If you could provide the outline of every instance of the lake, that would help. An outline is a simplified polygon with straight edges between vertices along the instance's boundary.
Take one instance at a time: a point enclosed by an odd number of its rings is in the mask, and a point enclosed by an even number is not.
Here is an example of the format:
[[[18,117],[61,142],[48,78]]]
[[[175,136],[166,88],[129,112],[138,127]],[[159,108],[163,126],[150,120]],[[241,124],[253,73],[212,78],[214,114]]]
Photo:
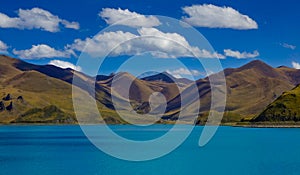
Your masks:
[[[198,147],[198,141],[203,127],[195,127],[193,131],[186,141],[174,151],[167,155],[158,159],[142,162],[131,162],[117,159],[110,156],[97,149],[84,135],[79,126],[0,126],[0,174],[11,175],[64,175],[68,174],[77,175],[124,175],[144,174],[142,175],[161,174],[203,174],[218,175],[222,174],[239,175],[264,175],[268,174],[277,175],[283,175],[300,174],[300,129],[294,128],[283,128],[279,129],[273,128],[249,128],[227,127],[220,127],[211,141],[204,147]],[[118,126],[110,126],[118,133],[132,139],[136,138],[139,140],[153,138],[163,134],[173,126],[169,125],[157,125],[151,126],[144,130],[128,125],[122,125]],[[109,139],[101,141],[108,145],[113,144]]]

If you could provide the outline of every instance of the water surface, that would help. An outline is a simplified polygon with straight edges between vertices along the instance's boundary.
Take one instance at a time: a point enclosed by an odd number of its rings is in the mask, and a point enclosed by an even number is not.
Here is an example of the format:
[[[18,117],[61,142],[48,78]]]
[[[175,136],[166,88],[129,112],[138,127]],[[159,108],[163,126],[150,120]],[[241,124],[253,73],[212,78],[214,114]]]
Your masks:
[[[260,175],[272,174],[273,175],[300,174],[300,129],[295,128],[293,129],[284,128],[280,129],[272,128],[246,128],[220,127],[217,133],[211,142],[204,147],[198,147],[198,140],[203,127],[196,127],[188,139],[179,147],[173,152],[161,158],[155,160],[143,162],[130,162],[121,160],[111,157],[97,149],[94,145],[89,142],[78,126],[0,126],[0,174],[33,175],[64,175],[68,174],[77,175],[95,175],[99,174],[108,175],[118,175],[122,174],[126,175],[141,174],[145,175],[158,174],[205,174],[218,175],[222,174],[241,175],[247,174]],[[143,129],[121,124],[120,126],[112,126],[119,134],[131,139],[142,140],[152,139],[165,133],[172,126],[168,125],[156,125]],[[101,139],[106,144],[112,144],[117,146],[108,139]]]

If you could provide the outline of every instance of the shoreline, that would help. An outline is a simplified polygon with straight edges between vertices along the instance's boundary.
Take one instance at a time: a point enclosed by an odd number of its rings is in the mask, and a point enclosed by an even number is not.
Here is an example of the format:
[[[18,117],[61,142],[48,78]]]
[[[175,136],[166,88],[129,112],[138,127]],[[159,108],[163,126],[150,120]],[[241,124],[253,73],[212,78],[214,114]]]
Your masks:
[[[233,125],[230,127],[234,127],[249,128],[300,128],[300,125],[237,125],[233,126]]]
[[[224,123],[219,125],[219,126],[224,127],[231,127],[250,128],[300,128],[300,123],[289,124],[285,123],[275,123],[259,124],[241,123]],[[93,124],[85,123],[87,124],[69,123],[71,124],[59,123],[8,123],[6,124],[2,123],[1,122],[0,127],[3,126],[78,126],[82,125],[83,126],[102,125],[126,125],[130,126],[132,124],[111,124],[99,123]],[[155,125],[173,125],[175,124],[165,123],[160,123],[156,124],[152,124]],[[197,126],[206,126],[204,125],[194,125]],[[209,126],[213,126],[215,125],[211,125]],[[184,124],[182,125],[187,125],[185,124]]]
[[[256,122],[258,123],[252,122],[238,122],[234,123],[234,125],[231,124],[231,126],[236,127],[254,128],[300,128],[300,122],[294,122],[290,121],[292,122]]]

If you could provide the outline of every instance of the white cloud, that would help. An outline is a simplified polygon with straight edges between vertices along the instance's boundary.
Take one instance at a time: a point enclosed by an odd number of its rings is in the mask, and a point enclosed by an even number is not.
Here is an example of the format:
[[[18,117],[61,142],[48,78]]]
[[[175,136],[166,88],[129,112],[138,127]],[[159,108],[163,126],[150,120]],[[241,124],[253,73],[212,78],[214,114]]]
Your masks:
[[[128,32],[119,31],[115,31],[117,32],[106,32],[102,34],[98,34],[93,38],[88,38],[84,39],[86,40],[76,39],[73,44],[68,46],[70,48],[74,50],[80,51],[84,51],[85,52],[92,56],[105,56],[105,54],[110,52],[110,50],[114,48],[119,45],[119,44],[131,39],[132,39],[138,36]],[[128,47],[130,47],[129,44]]]
[[[61,23],[67,28],[78,30],[80,27],[79,23],[77,22],[70,22],[66,20],[61,20]]]
[[[181,78],[185,76],[197,76],[201,75],[201,72],[197,70],[189,70],[185,68],[178,68],[180,69],[170,70],[165,71],[176,78]]]
[[[67,47],[78,51],[83,51],[93,56],[105,56],[105,54],[111,51],[110,56],[129,55],[137,55],[141,54],[145,52],[151,53],[154,57],[161,58],[195,57],[208,58],[224,58],[224,56],[220,54],[216,53],[212,53],[206,50],[191,46],[184,37],[176,33],[165,33],[154,28],[139,28],[138,31],[138,35],[127,32],[120,31],[110,32],[105,32],[105,33],[96,35],[94,38],[87,38],[84,40],[76,39],[73,44]]]
[[[49,46],[44,44],[39,44],[41,45],[33,45],[32,48],[25,50],[18,50],[14,49],[13,52],[13,53],[24,59],[32,59],[47,58],[62,57],[66,58],[70,57],[73,53],[73,52],[69,50],[65,50],[63,51],[57,50]]]
[[[242,14],[236,10],[230,7],[220,7],[210,4],[206,4],[202,5],[196,5],[185,7],[183,7],[183,11],[188,15],[188,17],[186,16],[182,17],[183,20],[193,26],[201,27],[218,28],[229,28],[242,30],[251,29],[257,29],[258,27],[257,23],[252,19],[248,16]]]
[[[280,43],[281,46],[288,49],[294,50],[297,48],[295,47],[297,46],[286,43]]]
[[[235,58],[240,59],[254,58],[258,56],[259,56],[259,52],[257,51],[253,51],[253,53],[243,52],[242,53],[238,51],[234,51],[230,49],[225,49],[224,52],[226,56]]]
[[[0,40],[0,53],[6,53],[8,48],[7,44]]]
[[[300,64],[296,62],[293,61],[292,64],[293,68],[298,69],[300,69]]]
[[[60,24],[67,28],[78,29],[79,29],[79,23],[75,22],[70,22],[66,20],[62,19],[61,19],[57,16],[54,15],[48,11],[38,8],[31,8],[33,9],[22,10],[24,9],[19,9],[17,13],[18,13],[18,17],[10,17],[5,14],[1,13],[0,14],[0,27],[3,28],[8,28],[29,29],[39,29],[51,32],[56,32],[60,30]]]
[[[198,51],[196,51],[196,56],[198,56],[200,58],[213,58],[224,59],[227,58],[223,55],[216,52],[211,52],[207,50],[203,49],[198,49]]]
[[[69,62],[67,62],[59,60],[53,60],[51,61],[47,64],[52,65],[65,69],[68,68],[70,68],[77,71],[82,71],[82,68],[79,66],[77,66]]]
[[[101,12],[99,14],[100,17],[105,20],[107,24],[112,24],[116,23],[122,25],[134,27],[151,27],[158,26],[161,24],[159,20],[156,17],[152,16],[147,16],[139,14],[135,12],[132,12],[127,9],[124,10],[119,8],[117,9],[107,8],[103,8]]]

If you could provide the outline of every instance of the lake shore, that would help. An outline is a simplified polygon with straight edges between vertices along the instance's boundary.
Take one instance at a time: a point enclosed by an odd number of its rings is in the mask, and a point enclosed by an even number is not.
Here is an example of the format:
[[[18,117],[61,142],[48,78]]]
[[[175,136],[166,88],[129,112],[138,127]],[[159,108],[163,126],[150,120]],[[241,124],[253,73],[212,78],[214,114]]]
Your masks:
[[[280,123],[250,123],[244,122],[246,123],[240,122],[236,123],[223,123],[219,126],[235,127],[248,128],[300,128],[300,122],[288,123],[284,122]],[[1,123],[0,126],[77,126],[81,125],[85,126],[92,125],[105,125],[107,124],[101,123],[94,123],[96,124],[88,123],[83,124],[73,123],[69,123],[71,124],[65,123]],[[156,125],[174,125],[174,123],[156,123],[158,124],[153,124]],[[111,124],[111,123],[107,125],[130,125],[132,124]],[[187,124],[179,123],[182,125],[186,125]],[[206,126],[204,125],[195,125],[198,126]]]
[[[226,126],[238,127],[251,128],[300,128],[300,122],[261,122],[257,123],[245,122],[236,122],[238,123],[223,124]]]
[[[300,128],[300,125],[236,125],[231,127],[237,127],[252,128]]]

